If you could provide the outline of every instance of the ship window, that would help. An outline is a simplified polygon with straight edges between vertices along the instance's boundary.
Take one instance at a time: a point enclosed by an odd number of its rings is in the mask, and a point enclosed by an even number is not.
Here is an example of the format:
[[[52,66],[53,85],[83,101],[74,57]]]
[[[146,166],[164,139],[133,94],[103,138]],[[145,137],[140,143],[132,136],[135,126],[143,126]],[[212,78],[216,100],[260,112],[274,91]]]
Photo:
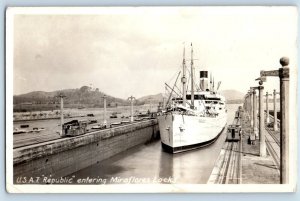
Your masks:
[[[172,98],[172,100],[182,100],[182,98]]]
[[[218,98],[207,97],[204,99],[209,100],[220,100],[222,99]]]
[[[196,95],[198,94],[194,95],[194,100],[201,100],[205,99],[205,96],[203,95]],[[191,100],[191,95],[189,94],[190,95],[186,95],[186,99],[189,100]]]

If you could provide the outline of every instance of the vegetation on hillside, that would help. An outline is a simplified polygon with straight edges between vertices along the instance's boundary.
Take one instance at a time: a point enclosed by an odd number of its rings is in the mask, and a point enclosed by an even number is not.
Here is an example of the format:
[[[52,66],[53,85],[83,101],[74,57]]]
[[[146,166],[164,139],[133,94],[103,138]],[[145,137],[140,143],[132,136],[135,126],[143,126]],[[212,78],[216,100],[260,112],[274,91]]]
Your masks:
[[[69,108],[82,108],[86,107],[91,108],[102,108],[104,104],[103,96],[106,96],[107,107],[115,107],[119,106],[130,105],[130,101],[122,99],[113,97],[103,93],[97,88],[92,88],[88,86],[82,86],[81,88],[73,89],[67,89],[50,92],[36,91],[20,95],[15,95],[13,98],[14,108],[14,112],[42,111],[51,110],[56,110],[60,108],[60,100],[59,95],[61,94],[65,96],[64,101],[64,107]],[[243,96],[245,95],[240,92],[233,90],[227,90],[219,92],[225,96],[227,104],[239,104],[243,102]],[[152,104],[157,104],[163,101],[163,93],[158,93],[160,94],[150,95],[139,98],[135,101],[135,105]]]
[[[94,89],[88,86],[83,86],[78,89],[68,89],[51,92],[36,91],[21,95],[17,95],[13,97],[14,109],[15,112],[21,112],[41,110],[50,110],[59,109],[60,100],[59,95],[61,94],[65,96],[64,101],[64,106],[68,108],[96,107],[103,107],[104,103],[104,99],[103,98],[105,94],[107,107],[115,107],[124,105],[128,105],[131,103],[127,100],[113,97],[103,93],[97,88]],[[141,104],[139,101],[135,104]]]

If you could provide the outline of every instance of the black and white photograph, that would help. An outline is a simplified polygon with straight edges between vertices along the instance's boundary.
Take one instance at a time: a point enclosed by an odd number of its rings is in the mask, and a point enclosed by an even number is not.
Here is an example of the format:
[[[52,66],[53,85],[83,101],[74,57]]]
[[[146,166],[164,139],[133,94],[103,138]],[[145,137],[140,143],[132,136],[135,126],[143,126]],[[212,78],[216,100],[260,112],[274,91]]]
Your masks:
[[[8,7],[6,11],[6,186],[9,193],[182,193],[197,192],[201,193],[220,192],[294,192],[296,188],[297,128],[297,8],[290,6],[219,6],[213,7],[189,6],[149,7]]]

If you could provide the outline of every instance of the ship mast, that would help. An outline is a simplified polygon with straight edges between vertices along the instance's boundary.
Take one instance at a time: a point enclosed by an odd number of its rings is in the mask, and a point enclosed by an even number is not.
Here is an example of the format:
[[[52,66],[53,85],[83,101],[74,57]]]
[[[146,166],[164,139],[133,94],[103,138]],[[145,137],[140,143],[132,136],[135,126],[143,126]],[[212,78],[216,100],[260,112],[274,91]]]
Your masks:
[[[212,74],[210,72],[210,85],[209,88],[211,92],[212,90]]]
[[[192,42],[191,44],[191,107],[193,110],[194,106],[194,73],[193,58],[193,51]]]
[[[181,79],[183,90],[183,105],[185,108],[186,104],[186,80],[187,82],[186,75],[186,71],[185,56],[185,48],[184,46],[183,55],[183,64],[182,62],[183,68],[183,74]]]
[[[212,86],[212,90],[214,93],[215,89],[215,85],[214,78],[213,76],[213,80],[212,83],[213,81]]]

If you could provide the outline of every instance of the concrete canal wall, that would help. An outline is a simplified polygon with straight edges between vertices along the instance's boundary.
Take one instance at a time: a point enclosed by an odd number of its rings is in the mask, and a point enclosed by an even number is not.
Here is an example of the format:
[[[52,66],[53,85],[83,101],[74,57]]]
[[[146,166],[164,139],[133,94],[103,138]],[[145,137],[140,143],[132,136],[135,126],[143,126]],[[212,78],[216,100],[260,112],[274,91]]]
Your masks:
[[[130,148],[150,141],[155,138],[159,138],[159,132],[157,120],[155,119],[145,121],[93,132],[82,135],[77,137],[65,138],[55,140],[14,149],[14,161],[14,181],[18,177],[39,177],[52,175],[52,177],[62,177],[68,175],[113,156]]]

